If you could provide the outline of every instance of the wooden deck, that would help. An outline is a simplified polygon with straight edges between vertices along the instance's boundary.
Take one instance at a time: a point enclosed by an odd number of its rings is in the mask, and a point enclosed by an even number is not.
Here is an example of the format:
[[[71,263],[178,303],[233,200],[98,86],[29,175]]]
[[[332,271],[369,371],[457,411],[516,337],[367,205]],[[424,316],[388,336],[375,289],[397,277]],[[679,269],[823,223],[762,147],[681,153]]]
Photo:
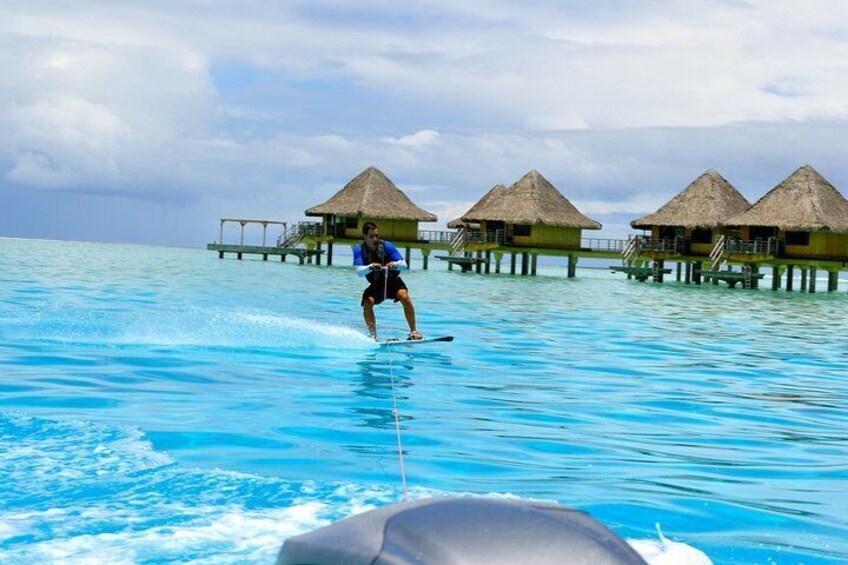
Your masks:
[[[269,256],[279,256],[281,261],[285,261],[287,256],[290,255],[298,257],[300,265],[313,257],[319,257],[325,252],[322,250],[312,250],[300,248],[236,245],[212,243],[206,245],[208,250],[217,251],[219,258],[223,259],[225,253],[235,254],[238,260],[242,259],[244,254],[253,255],[261,255],[263,261],[267,261]]]

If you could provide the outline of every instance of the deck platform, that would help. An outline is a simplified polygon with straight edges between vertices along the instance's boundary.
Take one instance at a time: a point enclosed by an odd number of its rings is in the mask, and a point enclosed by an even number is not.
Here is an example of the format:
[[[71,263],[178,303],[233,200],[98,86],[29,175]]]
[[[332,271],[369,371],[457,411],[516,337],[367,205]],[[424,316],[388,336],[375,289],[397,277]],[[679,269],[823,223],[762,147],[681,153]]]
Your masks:
[[[467,272],[478,265],[486,264],[487,260],[483,258],[469,257],[439,256],[436,257],[439,259],[448,262],[449,269],[452,269],[453,265],[460,265],[462,273]]]
[[[718,281],[723,281],[727,283],[730,288],[735,288],[735,286],[741,282],[745,286],[747,281],[747,286],[755,287],[758,281],[762,279],[765,275],[762,273],[748,273],[732,271],[702,271],[702,276],[706,279],[712,279],[716,285]]]
[[[649,278],[654,277],[658,272],[664,275],[673,273],[671,268],[664,268],[658,270],[652,267],[618,266],[610,266],[609,269],[614,272],[622,272],[631,276],[641,282],[645,281]]]
[[[237,259],[242,259],[243,254],[261,255],[263,261],[267,261],[269,256],[279,256],[281,261],[285,261],[286,257],[290,255],[298,257],[300,265],[313,257],[319,257],[325,252],[322,250],[311,250],[302,248],[286,247],[252,246],[210,243],[207,246],[207,250],[217,251],[220,259],[223,259],[225,253],[231,253],[236,255]]]

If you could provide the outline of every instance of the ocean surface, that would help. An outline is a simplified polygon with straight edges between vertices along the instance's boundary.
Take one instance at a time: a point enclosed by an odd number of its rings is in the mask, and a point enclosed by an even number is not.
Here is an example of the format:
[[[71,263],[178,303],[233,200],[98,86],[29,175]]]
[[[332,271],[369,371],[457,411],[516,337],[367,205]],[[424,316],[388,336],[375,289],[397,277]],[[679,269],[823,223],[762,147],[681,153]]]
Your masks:
[[[577,279],[566,279],[564,266],[540,268],[540,276],[478,275],[446,271],[443,264],[405,274],[424,334],[455,334],[455,343],[380,350],[366,338],[358,301],[364,284],[349,267],[224,259],[204,250],[0,239],[0,560],[4,563],[271,563],[285,538],[403,498],[390,388],[394,378],[410,496],[481,495],[552,501],[584,510],[629,540],[658,540],[657,524],[667,538],[704,553],[715,563],[848,563],[848,288],[819,295],[635,282],[601,270],[578,269]],[[387,337],[404,333],[402,308],[396,304],[376,308],[382,334]]]

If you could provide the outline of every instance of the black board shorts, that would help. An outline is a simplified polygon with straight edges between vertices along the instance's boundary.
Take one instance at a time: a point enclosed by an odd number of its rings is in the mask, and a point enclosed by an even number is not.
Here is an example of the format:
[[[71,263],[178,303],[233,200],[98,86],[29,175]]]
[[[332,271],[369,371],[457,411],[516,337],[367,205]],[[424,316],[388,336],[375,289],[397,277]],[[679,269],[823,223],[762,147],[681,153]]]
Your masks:
[[[407,290],[407,287],[401,278],[398,276],[396,277],[389,277],[387,287],[384,287],[384,283],[382,279],[375,283],[370,284],[364,291],[362,297],[361,305],[364,306],[366,297],[370,297],[374,298],[376,304],[383,302],[385,293],[386,298],[398,301],[397,293],[401,290]]]

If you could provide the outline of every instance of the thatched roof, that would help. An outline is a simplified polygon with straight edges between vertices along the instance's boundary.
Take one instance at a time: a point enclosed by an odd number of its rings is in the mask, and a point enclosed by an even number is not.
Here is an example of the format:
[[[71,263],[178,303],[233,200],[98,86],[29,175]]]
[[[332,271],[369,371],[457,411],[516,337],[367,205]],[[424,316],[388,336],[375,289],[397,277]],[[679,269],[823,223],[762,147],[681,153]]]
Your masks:
[[[418,207],[384,174],[374,166],[370,166],[358,175],[327,201],[306,211],[307,216],[335,215],[342,216],[363,216],[371,218],[416,220],[423,221],[437,221],[437,216]]]
[[[482,219],[491,219],[486,214],[486,210],[492,211],[497,209],[498,206],[507,190],[507,188],[502,184],[499,183],[495,185],[464,214],[458,220],[467,222],[478,222]]]
[[[479,229],[480,225],[478,222],[467,222],[462,220],[462,218],[457,218],[447,223],[447,227],[450,229],[455,229],[459,228],[464,227],[472,229]]]
[[[840,233],[848,233],[848,202],[831,183],[824,178],[812,166],[806,165],[801,167],[761,198],[747,211],[727,219],[722,224],[732,226],[755,226],[776,227],[785,231],[830,231]]]
[[[579,212],[551,183],[535,170],[531,171],[507,189],[503,189],[502,185],[496,185],[470,210],[461,218],[466,221],[499,221],[514,224],[546,225],[584,229],[601,229],[601,224]]]
[[[673,198],[655,212],[631,222],[631,227],[639,229],[648,229],[653,226],[679,226],[691,229],[700,228],[715,228],[724,220],[748,209],[751,205],[734,187],[715,170],[711,169],[701,175]]]

